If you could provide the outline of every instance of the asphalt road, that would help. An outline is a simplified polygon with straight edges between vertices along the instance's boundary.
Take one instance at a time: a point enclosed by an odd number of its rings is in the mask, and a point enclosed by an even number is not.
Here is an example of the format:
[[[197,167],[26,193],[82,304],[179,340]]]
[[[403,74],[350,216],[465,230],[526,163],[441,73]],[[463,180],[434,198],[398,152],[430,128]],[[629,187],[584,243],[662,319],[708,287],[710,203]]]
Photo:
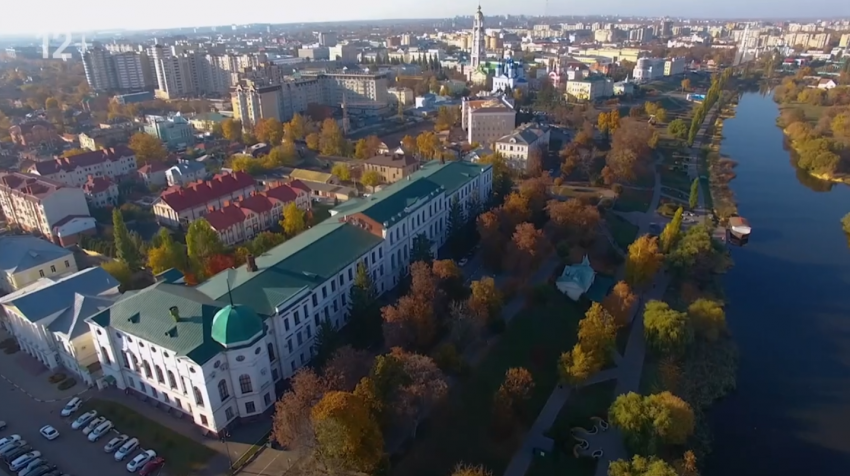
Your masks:
[[[60,412],[65,402],[45,403],[36,402],[19,391],[15,390],[7,382],[0,382],[0,402],[4,402],[0,410],[0,419],[7,422],[7,428],[0,433],[0,438],[18,433],[33,449],[41,452],[43,457],[67,474],[74,476],[118,476],[127,474],[125,466],[130,457],[123,462],[115,462],[113,456],[103,451],[103,447],[115,434],[106,435],[94,443],[89,442],[80,430],[71,430],[71,423],[74,417],[62,419]],[[54,426],[61,434],[56,440],[49,441],[40,435],[39,429],[46,424]],[[12,476],[3,463],[0,467],[0,474]]]

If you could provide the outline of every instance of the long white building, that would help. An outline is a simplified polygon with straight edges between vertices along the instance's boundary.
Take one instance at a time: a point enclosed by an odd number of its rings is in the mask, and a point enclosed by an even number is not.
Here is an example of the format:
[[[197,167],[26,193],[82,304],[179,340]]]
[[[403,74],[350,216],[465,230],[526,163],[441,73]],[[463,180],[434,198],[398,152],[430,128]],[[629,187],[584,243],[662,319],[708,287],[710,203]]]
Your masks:
[[[434,251],[448,239],[449,209],[455,198],[465,209],[473,200],[484,202],[492,191],[492,167],[462,162],[431,162],[405,180],[399,181],[365,199],[352,200],[334,209],[331,217],[235,270],[224,272],[193,288],[163,282],[134,294],[88,320],[104,374],[99,383],[140,392],[189,415],[196,424],[210,432],[220,432],[236,419],[254,416],[266,411],[275,402],[274,383],[289,377],[312,360],[314,340],[319,324],[326,320],[338,328],[347,324],[350,291],[358,265],[364,263],[379,294],[390,290],[408,273],[414,237],[424,235],[431,240]]]

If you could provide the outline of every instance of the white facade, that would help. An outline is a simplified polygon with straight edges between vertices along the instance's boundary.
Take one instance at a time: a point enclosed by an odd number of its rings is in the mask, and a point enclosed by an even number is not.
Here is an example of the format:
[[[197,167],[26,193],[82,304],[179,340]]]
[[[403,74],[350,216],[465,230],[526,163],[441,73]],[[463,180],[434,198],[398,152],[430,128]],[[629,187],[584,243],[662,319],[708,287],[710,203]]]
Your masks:
[[[473,19],[472,39],[470,59],[470,70],[473,71],[479,68],[486,59],[485,44],[484,16],[479,4],[479,6]]]
[[[665,60],[662,58],[639,58],[637,61],[633,70],[633,77],[636,82],[644,82],[656,80],[664,76],[665,72]]]
[[[26,230],[39,232],[45,236],[52,236],[53,225],[70,216],[90,216],[84,193],[81,188],[72,188],[54,181],[47,181],[37,176],[17,173],[8,173],[0,176],[0,205],[8,223],[17,225]]]
[[[83,186],[88,180],[89,176],[116,179],[121,177],[135,174],[137,170],[137,164],[135,155],[129,148],[123,147],[112,149],[105,149],[86,153],[64,159],[55,159],[54,163],[46,162],[41,162],[32,169],[32,173],[64,184],[73,187]],[[51,167],[47,165],[56,165]]]
[[[196,181],[205,179],[207,175],[206,167],[202,164],[193,162],[183,163],[173,166],[165,171],[165,176],[168,186],[182,186]]]
[[[470,144],[477,143],[482,146],[489,147],[500,138],[511,133],[516,126],[516,112],[511,105],[500,97],[481,100],[470,100],[464,99],[462,105],[462,127],[467,133],[467,140]]]
[[[125,90],[144,90],[154,86],[153,72],[151,70],[151,62],[146,53],[142,52],[125,52],[112,55],[112,61],[115,67],[115,71],[118,89]]]
[[[527,170],[529,155],[535,148],[543,154],[548,151],[550,138],[550,130],[547,128],[537,128],[526,126],[518,129],[513,133],[507,136],[500,138],[495,144],[496,151],[503,156],[511,167],[523,171]]]

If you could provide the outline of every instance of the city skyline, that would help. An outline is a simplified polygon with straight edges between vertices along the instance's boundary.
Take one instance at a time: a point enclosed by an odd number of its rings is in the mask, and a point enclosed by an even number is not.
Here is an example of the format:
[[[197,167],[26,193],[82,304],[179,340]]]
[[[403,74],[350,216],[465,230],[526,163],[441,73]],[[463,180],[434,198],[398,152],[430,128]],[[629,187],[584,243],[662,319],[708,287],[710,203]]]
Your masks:
[[[21,3],[9,5],[0,21],[0,36],[22,36],[87,31],[142,30],[220,26],[259,23],[283,24],[430,18],[445,18],[470,15],[478,5],[478,1],[468,0],[457,2],[443,0],[427,3],[400,2],[388,0],[374,0],[353,11],[345,0],[325,0],[320,8],[300,8],[293,12],[283,11],[272,0],[259,0],[253,3],[251,9],[222,10],[206,8],[199,2],[183,2],[170,4],[167,16],[155,9],[140,10],[121,17],[93,15],[96,11],[114,11],[113,3],[103,0],[77,0],[73,9],[57,9],[42,15],[36,28],[19,20],[30,7]],[[830,0],[810,0],[803,9],[799,4],[789,2],[772,4],[768,12],[760,4],[749,4],[742,8],[740,3],[733,0],[717,0],[708,4],[683,4],[668,0],[640,5],[624,0],[603,0],[592,4],[568,6],[551,1],[535,0],[520,8],[511,0],[486,0],[480,3],[487,16],[507,15],[552,16],[576,15],[641,16],[665,16],[690,18],[766,18],[765,12],[769,18],[831,18],[850,16],[850,4],[838,4]]]

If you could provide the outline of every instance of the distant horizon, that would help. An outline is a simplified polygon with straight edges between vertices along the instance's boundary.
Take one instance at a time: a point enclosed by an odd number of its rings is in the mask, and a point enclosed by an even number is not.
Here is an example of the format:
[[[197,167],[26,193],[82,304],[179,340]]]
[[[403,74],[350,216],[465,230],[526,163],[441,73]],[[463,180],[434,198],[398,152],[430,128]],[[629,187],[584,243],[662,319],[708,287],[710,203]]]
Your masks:
[[[60,8],[50,9],[39,16],[37,29],[19,19],[31,14],[31,6],[18,1],[6,7],[0,21],[0,38],[38,38],[40,33],[137,33],[151,31],[255,25],[288,25],[360,22],[415,21],[444,20],[472,15],[479,4],[478,0],[437,0],[427,5],[401,0],[374,0],[354,11],[346,0],[325,0],[320,7],[305,7],[292,11],[282,11],[280,5],[270,0],[255,0],[249,9],[209,9],[208,3],[189,0],[169,5],[168,15],[159,15],[157,9],[134,9],[115,15],[98,15],[91,12],[118,12],[109,0],[77,0],[73,9]],[[670,0],[658,0],[651,5],[636,5],[626,0],[600,0],[591,5],[578,6],[552,5],[553,0],[530,0],[520,12],[511,0],[484,0],[480,3],[485,16],[568,17],[658,18],[667,16],[676,19],[747,21],[796,21],[834,20],[850,17],[850,3],[831,0],[811,0],[804,6],[780,0],[768,7],[756,4],[742,4],[734,0],[715,0],[709,4],[684,5]],[[762,16],[767,7],[771,16]]]

